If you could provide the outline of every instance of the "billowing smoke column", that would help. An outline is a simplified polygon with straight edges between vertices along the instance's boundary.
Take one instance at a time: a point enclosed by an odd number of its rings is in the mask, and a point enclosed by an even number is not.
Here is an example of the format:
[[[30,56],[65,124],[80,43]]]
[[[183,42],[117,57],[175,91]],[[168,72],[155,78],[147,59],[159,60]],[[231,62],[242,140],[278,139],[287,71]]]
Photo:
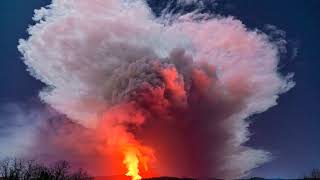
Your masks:
[[[227,178],[243,176],[253,168],[269,160],[269,155],[266,151],[252,149],[243,145],[248,139],[248,122],[244,120],[253,114],[263,112],[275,104],[279,94],[285,92],[293,86],[290,77],[282,77],[277,73],[278,55],[278,47],[270,42],[267,36],[259,32],[247,30],[241,22],[231,17],[208,18],[206,15],[193,13],[178,17],[168,15],[156,19],[144,1],[104,0],[53,0],[51,5],[36,11],[34,19],[38,23],[29,29],[30,39],[20,41],[19,49],[22,53],[31,74],[46,84],[47,88],[41,91],[40,96],[43,101],[73,121],[59,124],[60,120],[51,120],[58,131],[54,133],[43,132],[33,150],[45,158],[64,158],[89,167],[98,174],[113,174],[126,173],[134,179],[139,179],[143,176],[162,175],[201,177],[222,177]]]

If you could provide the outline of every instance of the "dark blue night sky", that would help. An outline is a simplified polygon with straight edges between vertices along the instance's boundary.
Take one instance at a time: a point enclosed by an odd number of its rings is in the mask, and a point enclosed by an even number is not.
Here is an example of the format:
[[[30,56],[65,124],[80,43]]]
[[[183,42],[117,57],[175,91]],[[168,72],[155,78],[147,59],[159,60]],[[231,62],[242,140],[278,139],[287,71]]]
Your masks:
[[[301,177],[311,169],[320,166],[320,124],[320,70],[320,45],[319,41],[320,25],[320,1],[316,0],[261,0],[257,1],[251,0],[219,0],[214,8],[214,12],[224,15],[231,15],[239,19],[251,29],[257,28],[263,31],[267,24],[273,25],[286,32],[286,39],[288,43],[288,53],[281,58],[280,69],[281,73],[295,72],[294,80],[297,85],[290,91],[279,98],[278,105],[261,114],[251,118],[255,120],[250,129],[253,135],[248,143],[251,146],[268,150],[274,155],[274,160],[253,171],[253,175],[267,177]],[[33,10],[48,4],[50,0],[2,0],[0,8],[1,19],[0,63],[0,80],[1,84],[0,93],[0,104],[11,102],[27,102],[35,98],[42,84],[29,75],[21,59],[17,47],[19,38],[27,38],[26,28],[32,23]],[[156,10],[161,3],[151,2]],[[294,54],[297,48],[299,53]],[[0,129],[2,120],[0,119]]]

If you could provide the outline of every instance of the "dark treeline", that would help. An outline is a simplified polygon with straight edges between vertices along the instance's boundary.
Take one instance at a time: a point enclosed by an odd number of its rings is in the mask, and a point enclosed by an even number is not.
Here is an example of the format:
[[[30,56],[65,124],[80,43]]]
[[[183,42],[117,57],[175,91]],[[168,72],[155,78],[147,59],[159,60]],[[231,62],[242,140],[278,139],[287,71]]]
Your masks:
[[[49,166],[39,163],[34,160],[28,160],[20,159],[14,158],[16,159],[7,159],[0,161],[0,180],[94,180],[95,178],[91,176],[83,169],[79,169],[75,171],[71,168],[70,164],[66,161],[59,161]],[[318,169],[314,169],[307,175],[300,179],[320,179],[320,168]],[[151,178],[146,180],[192,180],[194,179],[185,178],[163,177],[157,178]],[[264,178],[255,177],[246,180],[264,180]],[[110,179],[110,177],[102,178],[103,179]],[[207,179],[214,180],[209,178]]]
[[[15,159],[5,159],[0,162],[0,179],[5,180],[90,180],[95,179],[88,175],[86,171],[80,169],[76,171],[72,171],[70,164],[66,161],[59,161],[49,166],[44,165],[33,160]]]

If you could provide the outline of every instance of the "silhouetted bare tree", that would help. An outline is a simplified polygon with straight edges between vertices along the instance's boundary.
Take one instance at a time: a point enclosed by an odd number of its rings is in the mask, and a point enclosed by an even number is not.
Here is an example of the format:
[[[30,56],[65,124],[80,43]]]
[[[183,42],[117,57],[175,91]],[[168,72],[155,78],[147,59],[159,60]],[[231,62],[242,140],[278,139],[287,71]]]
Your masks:
[[[304,179],[320,179],[320,168],[316,168],[312,169],[312,170],[309,175],[305,176]]]
[[[69,163],[66,161],[59,161],[58,163],[57,161],[51,169],[53,171],[51,172],[54,178],[54,180],[61,180],[68,179],[70,167]]]

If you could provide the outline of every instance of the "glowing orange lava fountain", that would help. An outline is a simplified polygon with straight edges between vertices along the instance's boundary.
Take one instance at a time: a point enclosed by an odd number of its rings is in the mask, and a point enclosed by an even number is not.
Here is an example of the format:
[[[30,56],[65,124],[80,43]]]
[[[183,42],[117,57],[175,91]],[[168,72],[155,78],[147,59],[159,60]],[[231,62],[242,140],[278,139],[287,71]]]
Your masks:
[[[129,149],[125,152],[125,157],[123,161],[123,162],[127,167],[128,173],[127,171],[126,176],[128,176],[132,177],[132,180],[140,180],[142,178],[139,174],[139,158],[137,153],[135,149],[133,148]]]
[[[126,176],[132,177],[132,180],[138,180],[142,179],[142,176],[140,174],[139,165],[142,165],[145,171],[148,171],[148,164],[150,160],[154,160],[153,152],[151,148],[147,147],[137,144],[133,145],[131,145],[126,147],[124,150],[124,158],[123,162],[126,166],[127,170]]]

